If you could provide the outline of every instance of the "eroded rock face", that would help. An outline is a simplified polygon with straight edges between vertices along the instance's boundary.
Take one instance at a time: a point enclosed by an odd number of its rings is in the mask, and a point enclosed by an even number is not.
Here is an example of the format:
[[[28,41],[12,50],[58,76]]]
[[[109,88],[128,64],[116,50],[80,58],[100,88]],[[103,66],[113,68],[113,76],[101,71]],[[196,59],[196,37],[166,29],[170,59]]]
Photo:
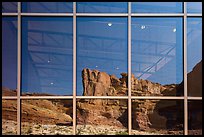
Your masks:
[[[121,78],[118,78],[114,75],[108,75],[108,74],[104,72],[100,72],[97,70],[83,69],[82,73],[83,93],[84,96],[126,96],[128,92],[128,77],[127,73],[121,73]],[[169,91],[168,90],[169,87],[165,86],[162,86],[162,85],[158,83],[154,83],[150,81],[146,80],[138,79],[132,74],[131,79],[131,83],[132,95],[135,96],[149,96],[147,95],[156,96],[161,96],[164,94],[161,92],[165,91]],[[172,87],[172,84],[171,87],[172,88],[175,88],[175,85]],[[173,92],[171,92],[171,94],[176,94]],[[166,94],[168,93],[163,93]]]
[[[127,102],[123,104],[124,103],[118,103],[121,101],[117,100],[106,100],[108,99],[103,100],[99,99],[85,100],[82,99],[77,101],[77,124],[87,125],[91,124],[92,125],[106,125],[119,127],[121,128],[128,125],[123,125],[127,123],[125,120],[127,120],[127,111],[126,113],[127,108],[124,108],[127,106]],[[101,105],[96,104],[97,101],[103,101],[103,104]],[[92,103],[93,102],[95,103]]]
[[[187,82],[188,88],[187,86],[188,90],[188,95],[191,96],[200,96],[201,98],[202,94],[202,59],[193,69],[190,73],[188,73],[187,81],[188,83]]]
[[[83,95],[86,96],[103,96],[108,94],[109,92],[110,84],[111,86],[111,81],[110,77],[107,73],[103,72],[99,72],[98,70],[93,70],[93,71],[89,69],[83,69],[82,73],[83,85],[83,91],[84,91]]]
[[[101,123],[114,126],[118,126],[127,125],[127,120],[120,120],[123,119],[127,119],[126,114],[121,114],[127,111],[127,102],[123,102],[119,100],[116,100],[96,99],[95,100],[91,99],[87,100],[79,101],[77,105],[78,109],[81,110],[78,114],[83,113],[78,117],[79,123],[83,123],[82,119],[86,119],[89,124],[96,124]],[[128,92],[128,77],[127,73],[121,73],[121,78],[118,78],[114,75],[109,75],[104,72],[100,72],[97,70],[83,69],[82,74],[82,79],[84,91],[83,95],[86,96],[126,96]],[[158,128],[166,128],[166,124],[169,119],[159,114],[159,110],[155,111],[155,108],[159,101],[160,100],[132,100],[132,111],[133,125],[133,129],[147,130],[151,127]],[[176,85],[168,85],[164,86],[158,83],[154,83],[147,80],[137,79],[132,73],[131,78],[131,84],[132,96],[153,96],[174,95],[176,94],[176,88],[175,90]],[[86,116],[86,118],[82,118],[82,115]],[[114,116],[115,113],[118,116]]]

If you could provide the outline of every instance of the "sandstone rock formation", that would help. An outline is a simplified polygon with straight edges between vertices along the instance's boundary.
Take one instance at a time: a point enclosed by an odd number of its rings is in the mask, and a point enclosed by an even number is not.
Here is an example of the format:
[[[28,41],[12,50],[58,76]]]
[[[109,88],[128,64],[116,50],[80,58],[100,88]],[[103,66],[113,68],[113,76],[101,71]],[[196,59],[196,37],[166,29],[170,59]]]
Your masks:
[[[123,73],[121,74],[123,78],[119,79],[114,75],[111,75],[111,76],[104,72],[101,72],[97,70],[83,69],[82,73],[83,91],[83,95],[86,96],[114,96],[123,95],[127,95],[127,75]]]
[[[188,87],[187,86],[188,91],[188,95],[191,96],[200,96],[201,98],[202,94],[202,59],[193,69],[190,73],[188,73],[187,81]]]
[[[17,96],[17,91],[16,90],[12,90],[6,87],[2,87],[2,96]]]
[[[90,125],[88,124],[95,125],[106,125],[118,127],[122,128],[128,125],[123,125],[128,123],[124,120],[127,120],[127,101],[124,102],[124,100],[102,100],[103,102],[104,103],[99,105],[94,102],[96,102],[102,99],[92,99],[92,101],[88,100],[82,100],[82,99],[77,101],[77,124],[82,125]],[[124,103],[119,103],[122,102]]]
[[[114,126],[118,126],[127,125],[127,120],[125,121],[127,114],[127,103],[122,100],[90,99],[86,99],[78,101],[77,106],[78,110],[80,110],[78,117],[78,122],[83,124],[83,119],[84,119],[90,124],[97,124],[101,123],[110,125]],[[114,75],[108,75],[107,73],[96,70],[92,70],[85,68],[82,72],[82,79],[84,92],[83,93],[84,96],[126,96],[128,92],[128,77],[127,73],[121,73],[121,78],[118,78]],[[160,108],[155,111],[155,107],[160,100],[132,100],[132,109],[133,127],[134,129],[147,130],[151,127],[158,128],[166,128],[166,124],[168,119],[164,116],[159,115],[159,110]],[[164,86],[158,83],[154,83],[150,81],[146,80],[138,79],[132,75],[131,78],[131,82],[132,96],[157,96],[172,95],[176,95],[176,85],[166,85]],[[86,116],[85,118],[82,118],[82,115]],[[114,114],[119,114],[116,116],[112,115]],[[126,114],[121,114],[125,112]],[[118,122],[114,120],[119,120]]]
[[[65,124],[69,125],[72,124],[72,100],[64,102],[62,101],[64,100],[23,100],[21,104],[21,118],[22,122],[27,122],[39,124]],[[2,119],[13,120],[11,121],[16,121],[17,111],[17,102],[14,100],[2,100]],[[66,103],[69,106],[65,106]]]
[[[176,129],[183,130],[183,101],[152,100],[132,100],[132,115],[133,129],[148,130],[151,128],[160,129]],[[127,120],[120,121],[120,119],[128,119],[123,116],[127,116],[127,114],[124,115],[119,113],[127,113],[127,102],[121,103],[121,100],[113,100],[116,102],[113,106],[112,100],[100,99],[85,99],[78,101],[77,106],[78,110],[82,110],[78,116],[79,123],[83,124],[81,115],[85,115],[84,113],[86,112],[86,118],[87,123],[92,124],[97,124],[101,123],[106,125],[117,126],[127,125]],[[108,75],[107,73],[96,70],[92,70],[85,68],[82,72],[82,80],[84,91],[83,96],[126,96],[128,92],[128,75],[125,73],[121,73],[121,78],[118,78],[114,75]],[[138,79],[132,74],[131,77],[131,90],[132,96],[183,96],[183,87],[182,83],[177,85],[175,84],[163,85],[146,80]],[[188,74],[188,78],[191,83],[192,87],[198,87],[193,89],[192,90],[198,89],[201,94],[202,85],[200,83],[199,74],[201,74],[201,62],[194,68],[192,72]],[[198,83],[191,80],[199,79],[199,82]],[[113,113],[118,114],[118,116],[113,116]],[[114,113],[112,108],[114,105],[115,111]],[[191,93],[191,88],[189,88],[189,92]],[[113,121],[118,119],[119,123],[115,121]],[[120,104],[124,104],[120,106]]]

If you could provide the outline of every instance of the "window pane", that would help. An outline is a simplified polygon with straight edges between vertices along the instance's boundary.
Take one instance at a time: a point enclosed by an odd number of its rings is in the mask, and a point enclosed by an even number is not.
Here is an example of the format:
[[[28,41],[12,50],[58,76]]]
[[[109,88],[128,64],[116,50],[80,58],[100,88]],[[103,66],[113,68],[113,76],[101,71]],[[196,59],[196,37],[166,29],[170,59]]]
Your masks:
[[[182,135],[183,133],[184,125],[183,100],[132,100],[132,134],[135,135],[163,135],[167,134],[174,135]]]
[[[82,12],[87,13],[127,13],[128,9],[128,3],[126,2],[77,2],[77,12],[84,13]]]
[[[104,17],[106,18],[100,17],[102,18],[92,17],[94,18],[79,17],[77,20],[77,95],[94,96],[106,96],[106,95],[110,96],[119,95],[127,95],[127,18],[112,18]]]
[[[2,100],[2,135],[16,135],[17,133],[17,101],[15,100]]]
[[[73,58],[72,56],[73,52],[72,31],[73,33],[72,24],[72,17],[23,17],[22,20],[22,91],[23,93],[27,92],[31,93],[41,94],[45,93],[45,95],[72,95],[72,63]]]
[[[111,99],[78,99],[77,102],[77,130],[76,134],[79,135],[126,135],[128,134],[127,129],[128,121],[127,116],[128,118],[127,104],[127,100]]]
[[[22,12],[36,12],[41,13],[39,12],[44,13],[61,13],[72,12],[73,8],[73,3],[71,2],[23,2],[22,5]]]
[[[181,13],[182,11],[182,2],[132,2],[132,12],[143,13]]]
[[[188,71],[187,78],[188,83],[187,85],[188,91],[188,95],[191,96],[202,96],[202,18],[188,18],[187,23],[187,38],[188,42],[187,49],[187,73]]]
[[[148,95],[153,96],[157,95],[158,96],[172,95],[173,96],[179,95],[183,95],[183,88],[180,88],[183,80],[183,63],[182,52],[183,54],[182,47],[182,18],[132,18],[132,53],[131,57],[132,63],[132,96],[146,96]]]
[[[187,5],[187,12],[192,13],[202,13],[202,2],[188,2]]]
[[[13,17],[2,17],[2,96],[16,96],[17,82],[17,18]]]
[[[73,115],[73,100],[64,100],[55,99],[51,100],[22,100],[21,103],[21,134],[24,135],[71,135],[73,132],[73,127],[72,123]]]
[[[10,13],[17,12],[17,2],[2,2],[2,13]]]
[[[193,101],[188,101],[188,134],[191,135],[202,135],[202,100],[191,100]]]

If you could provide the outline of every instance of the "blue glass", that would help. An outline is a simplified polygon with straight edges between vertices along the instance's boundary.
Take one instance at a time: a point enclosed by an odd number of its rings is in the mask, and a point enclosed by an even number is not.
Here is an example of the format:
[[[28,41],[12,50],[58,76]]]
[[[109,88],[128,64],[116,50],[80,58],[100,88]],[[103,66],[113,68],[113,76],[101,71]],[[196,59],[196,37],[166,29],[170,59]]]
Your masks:
[[[114,75],[118,78],[121,78],[121,72],[127,73],[127,18],[123,18],[101,17],[78,17],[77,20],[77,95],[82,95],[83,91],[82,78],[82,73],[83,69],[87,68],[91,70],[91,71],[96,70],[103,72],[110,75]]]
[[[183,79],[183,56],[182,45],[183,41],[182,32],[182,18],[153,18],[147,17],[149,18],[132,18],[132,53],[131,57],[132,61],[132,73],[137,79],[141,79],[146,80],[163,85],[172,84],[180,84]]]
[[[202,13],[202,2],[187,2],[187,12],[190,13]]]
[[[202,96],[202,18],[188,18],[187,21],[187,61],[187,68],[188,78],[187,76],[188,84],[188,95],[191,96]]]
[[[2,13],[12,13],[17,12],[17,2],[2,2]]]
[[[128,3],[126,2],[77,2],[77,12],[82,13],[127,13],[128,11]]]
[[[73,42],[72,38],[73,33],[72,22],[72,17],[23,17],[22,20],[22,75],[22,92],[25,93],[27,92],[32,93],[55,95],[72,95],[72,73],[73,59],[72,54],[73,56]]]
[[[12,96],[17,94],[13,92],[5,93],[7,91],[16,90],[17,88],[17,18],[15,17],[2,17],[2,95]]]
[[[182,2],[132,2],[132,12],[141,13],[181,13],[182,11]]]
[[[31,12],[38,13],[68,13],[73,11],[73,2],[22,2],[22,12],[29,12],[33,13]]]

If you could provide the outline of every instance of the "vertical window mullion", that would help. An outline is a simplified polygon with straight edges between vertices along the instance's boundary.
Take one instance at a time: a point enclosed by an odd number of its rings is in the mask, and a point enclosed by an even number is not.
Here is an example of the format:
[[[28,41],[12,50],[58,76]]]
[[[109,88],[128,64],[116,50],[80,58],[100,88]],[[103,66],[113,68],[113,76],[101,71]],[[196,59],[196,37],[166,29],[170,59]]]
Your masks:
[[[18,2],[18,20],[17,27],[18,25],[17,30],[17,39],[18,37],[17,41],[18,43],[17,48],[18,46],[17,50],[18,48],[17,53],[18,51],[17,56],[17,134],[20,135],[21,133],[21,121],[20,116],[21,118],[20,114],[21,116],[21,103],[20,105],[21,101],[20,99],[21,87],[21,2]]]
[[[76,117],[77,119],[76,110],[76,2],[73,2],[73,135],[76,135]]]
[[[128,134],[131,135],[132,125],[132,118],[131,116],[132,112],[131,108],[132,110],[131,103],[131,2],[128,2]]]
[[[184,7],[184,19],[183,23],[184,22],[183,26],[184,30],[183,28],[184,47],[184,65],[183,63],[184,67],[184,135],[188,135],[188,106],[187,91],[187,2],[184,2],[183,9]]]

